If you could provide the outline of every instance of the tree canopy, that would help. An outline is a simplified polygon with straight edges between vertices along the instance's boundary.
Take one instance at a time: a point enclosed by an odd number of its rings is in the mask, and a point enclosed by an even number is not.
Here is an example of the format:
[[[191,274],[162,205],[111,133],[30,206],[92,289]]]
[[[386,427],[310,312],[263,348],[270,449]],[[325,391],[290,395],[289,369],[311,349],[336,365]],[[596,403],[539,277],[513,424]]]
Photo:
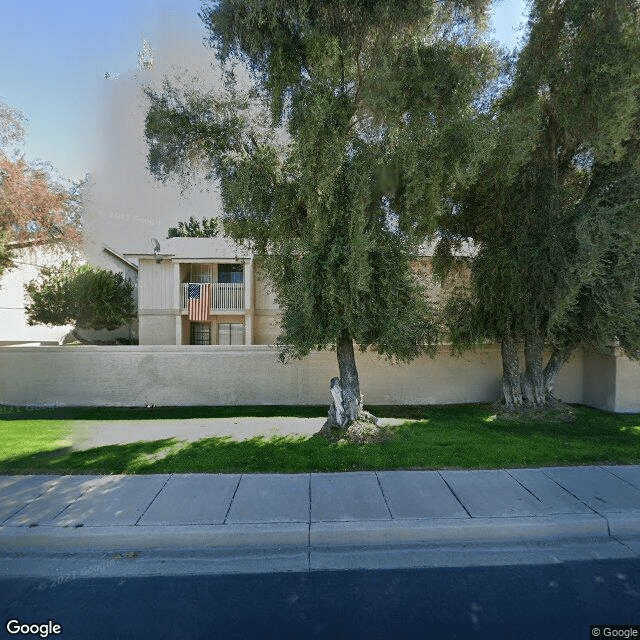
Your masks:
[[[30,282],[25,288],[29,301],[25,307],[29,325],[42,324],[61,326],[71,324],[80,329],[105,329],[114,330],[130,322],[136,315],[136,308],[133,296],[133,284],[120,273],[86,265],[77,266],[66,261],[59,266],[43,270],[41,279]]]
[[[219,221],[215,218],[204,218],[200,221],[191,215],[187,222],[179,221],[177,227],[169,227],[167,238],[178,237],[216,237],[219,232]]]
[[[11,264],[12,250],[32,246],[46,244],[52,247],[61,246],[68,248],[78,248],[81,237],[81,213],[80,184],[55,180],[49,167],[28,162],[17,151],[17,146],[25,136],[24,115],[0,101],[0,273]]]
[[[466,297],[451,299],[449,315],[454,341],[462,349],[483,337],[502,342],[505,402],[509,406],[543,406],[552,401],[552,386],[559,369],[580,342],[600,347],[619,338],[630,355],[638,354],[640,326],[639,234],[638,125],[640,89],[640,6],[632,0],[565,0],[536,0],[531,3],[529,38],[516,62],[510,86],[494,105],[494,144],[475,181],[460,199],[460,207],[441,221],[451,233],[438,253],[446,257],[450,238],[472,237],[479,248],[471,268],[471,285]],[[524,344],[526,371],[521,375],[519,371],[517,344]],[[544,341],[552,348],[552,355],[543,370]]]
[[[352,342],[393,359],[409,360],[435,345],[439,331],[424,289],[410,267],[418,244],[434,230],[454,188],[469,178],[482,136],[482,106],[487,80],[496,71],[492,48],[477,37],[486,17],[487,1],[346,1],[223,0],[204,4],[201,15],[219,60],[246,68],[256,83],[246,91],[229,75],[225,94],[165,83],[161,91],[147,90],[150,105],[146,122],[150,170],[160,179],[176,177],[186,180],[198,167],[221,184],[225,232],[256,249],[274,286],[282,312],[279,342],[285,354],[301,357],[313,349],[337,348],[340,375],[333,398],[345,408],[337,422],[342,426],[359,416],[361,401]]]

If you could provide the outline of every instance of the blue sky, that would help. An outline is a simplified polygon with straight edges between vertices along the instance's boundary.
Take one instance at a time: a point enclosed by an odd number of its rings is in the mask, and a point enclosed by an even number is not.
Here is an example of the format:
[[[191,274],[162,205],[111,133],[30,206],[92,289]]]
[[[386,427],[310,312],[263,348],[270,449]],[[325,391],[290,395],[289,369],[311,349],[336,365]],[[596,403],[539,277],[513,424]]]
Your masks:
[[[106,74],[128,74],[135,70],[137,59],[144,38],[154,41],[169,35],[177,29],[189,36],[191,46],[198,46],[204,35],[203,25],[197,16],[201,0],[112,0],[108,3],[95,3],[84,0],[32,0],[28,2],[10,2],[3,7],[0,29],[0,100],[20,109],[28,117],[28,136],[25,149],[27,156],[48,160],[69,178],[80,178],[88,171],[93,171],[98,162],[100,142],[98,132],[103,116],[102,101]],[[493,14],[494,35],[511,49],[516,46],[518,37],[517,27],[524,22],[525,0],[496,0]]]

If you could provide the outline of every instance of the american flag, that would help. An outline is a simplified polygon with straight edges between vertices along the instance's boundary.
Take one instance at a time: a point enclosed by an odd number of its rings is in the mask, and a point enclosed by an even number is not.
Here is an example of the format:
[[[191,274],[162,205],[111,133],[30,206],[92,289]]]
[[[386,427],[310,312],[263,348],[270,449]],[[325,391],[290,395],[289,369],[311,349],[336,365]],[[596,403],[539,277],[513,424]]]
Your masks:
[[[209,319],[210,297],[209,284],[189,283],[188,290],[188,316],[190,321],[205,322]]]

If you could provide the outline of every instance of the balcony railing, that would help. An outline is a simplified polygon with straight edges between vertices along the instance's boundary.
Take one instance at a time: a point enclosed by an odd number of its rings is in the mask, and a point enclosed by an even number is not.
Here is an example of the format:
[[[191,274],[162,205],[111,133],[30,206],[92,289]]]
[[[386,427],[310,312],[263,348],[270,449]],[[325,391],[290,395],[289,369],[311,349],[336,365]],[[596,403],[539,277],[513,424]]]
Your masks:
[[[199,296],[206,295],[205,287],[209,287],[208,292],[210,295],[210,309],[211,313],[223,311],[243,312],[245,307],[244,300],[244,283],[197,283],[197,286],[200,287]],[[189,303],[189,287],[196,283],[182,283],[181,307],[183,311],[187,311]]]

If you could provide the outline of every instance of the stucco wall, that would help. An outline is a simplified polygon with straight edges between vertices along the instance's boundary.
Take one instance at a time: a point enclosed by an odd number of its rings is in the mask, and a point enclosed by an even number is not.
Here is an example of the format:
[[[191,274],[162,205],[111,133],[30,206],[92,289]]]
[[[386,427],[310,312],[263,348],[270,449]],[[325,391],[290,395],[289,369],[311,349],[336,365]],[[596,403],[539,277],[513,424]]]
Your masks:
[[[589,352],[584,355],[584,376],[583,399],[585,404],[603,409],[609,411],[615,411],[616,381],[616,360],[615,356]]]
[[[616,400],[614,410],[616,412],[640,412],[640,362],[630,360],[624,357],[616,357]]]
[[[176,313],[178,313],[181,299],[181,282],[188,277],[192,263],[179,264],[166,261],[157,264],[154,259],[140,259],[139,302],[139,341],[141,345],[176,345]],[[278,333],[271,325],[272,316],[264,322],[258,321],[257,334],[253,322],[253,314],[273,316],[277,308],[268,284],[262,275],[256,274],[251,270],[252,276],[245,283],[247,290],[247,309],[246,318],[241,314],[211,316],[212,342],[217,342],[217,323],[243,322],[246,328],[245,341],[251,338],[252,344],[273,344]],[[189,345],[190,339],[189,324],[184,315],[180,325],[181,340],[183,345]],[[219,265],[212,263],[211,267],[214,280]]]
[[[139,291],[138,306],[141,311],[151,309],[157,310],[164,309],[178,309],[179,284],[175,279],[174,264],[168,261],[157,263],[153,260],[140,259],[140,263],[138,289]]]
[[[640,412],[640,363],[629,359],[613,348],[611,354],[585,353],[583,366],[584,376],[584,403],[589,405],[613,412]]]
[[[253,316],[253,343],[256,345],[275,345],[279,332],[279,328],[277,324],[278,317],[276,314],[264,312]]]
[[[256,311],[271,310],[278,310],[279,308],[275,300],[275,295],[273,291],[272,286],[263,271],[262,271],[256,266],[254,273],[253,281],[254,287],[253,286],[254,308]]]
[[[139,315],[139,339],[141,344],[148,345],[160,345],[175,344],[176,340],[176,313],[170,314],[146,314],[141,312]]]
[[[221,347],[163,346],[78,347],[0,347],[0,370],[12,374],[0,377],[0,404],[9,405],[43,404],[137,406],[143,405],[326,404],[330,398],[328,387],[331,377],[338,375],[336,357],[334,352],[314,352],[303,360],[284,365],[277,362],[277,351],[266,346]],[[444,346],[435,359],[422,358],[407,365],[390,365],[372,353],[356,354],[365,404],[427,404],[493,401],[498,397],[500,382],[499,350],[493,345],[468,354],[465,358],[453,358]],[[582,402],[582,356],[580,352],[563,369],[557,387],[558,395],[569,402]]]

